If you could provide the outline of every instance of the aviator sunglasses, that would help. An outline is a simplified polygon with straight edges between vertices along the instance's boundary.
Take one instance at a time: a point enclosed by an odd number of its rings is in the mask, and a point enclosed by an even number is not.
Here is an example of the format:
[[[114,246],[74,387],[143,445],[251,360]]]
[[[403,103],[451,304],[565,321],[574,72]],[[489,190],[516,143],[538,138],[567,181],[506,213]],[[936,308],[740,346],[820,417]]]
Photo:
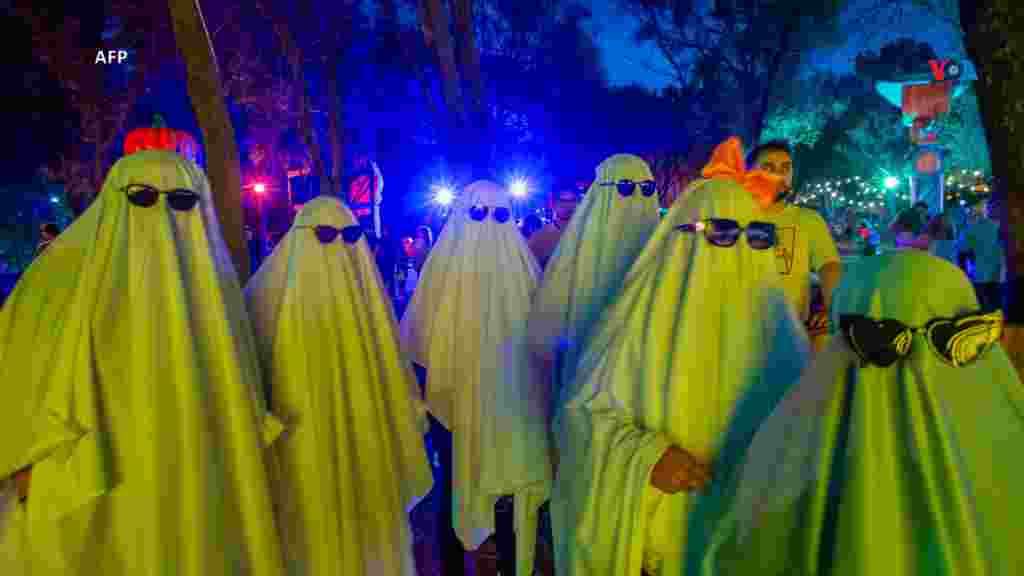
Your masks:
[[[200,200],[200,196],[196,192],[186,189],[177,189],[162,191],[154,187],[144,184],[130,184],[123,188],[129,201],[134,205],[140,207],[153,207],[159,199],[160,195],[166,196],[168,206],[175,211],[184,212],[192,210]]]
[[[641,192],[644,197],[650,197],[654,195],[656,191],[656,182],[652,180],[637,182],[632,180],[625,179],[615,182],[603,182],[598,185],[605,187],[615,186],[618,192],[623,197],[631,197],[639,186]]]
[[[294,228],[305,229],[312,229],[318,240],[323,244],[328,244],[334,242],[340,235],[346,244],[354,244],[363,236],[364,232],[361,226],[357,225],[348,226],[341,228],[323,225],[315,226],[297,226]]]
[[[493,214],[493,219],[499,223],[504,223],[508,221],[511,215],[509,209],[504,207],[489,208],[489,207],[477,205],[478,206],[472,206],[469,210],[469,214],[472,219],[477,222],[481,222],[485,220],[490,212]]]
[[[701,233],[710,244],[720,247],[730,247],[736,244],[740,236],[745,234],[750,248],[756,250],[766,250],[776,245],[776,230],[774,224],[763,222],[752,221],[745,228],[736,221],[731,219],[710,218],[693,223],[677,226],[676,229],[682,232],[693,233]]]

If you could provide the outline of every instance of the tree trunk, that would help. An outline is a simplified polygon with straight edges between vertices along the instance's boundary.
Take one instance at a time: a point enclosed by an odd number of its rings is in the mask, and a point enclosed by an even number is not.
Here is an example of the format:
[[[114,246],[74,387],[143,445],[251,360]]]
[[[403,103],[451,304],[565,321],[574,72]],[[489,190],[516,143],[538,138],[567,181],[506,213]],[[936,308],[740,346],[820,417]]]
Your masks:
[[[776,81],[787,57],[798,23],[798,18],[794,15],[788,18],[781,32],[778,56],[770,62],[764,80],[761,101],[752,121],[752,141],[749,143],[753,146],[759,142],[763,128],[765,119],[770,109]]]
[[[304,77],[302,52],[294,42],[286,27],[282,26],[282,41],[286,46],[288,57],[292,71],[292,80],[297,89],[298,103],[300,114],[300,132],[313,164],[313,169],[320,182],[320,194],[328,193],[330,186],[326,173],[320,148],[311,112],[311,105],[307,91]]]
[[[484,107],[483,92],[483,80],[482,76],[479,50],[476,43],[472,0],[454,0],[455,7],[456,25],[460,40],[461,62],[470,87],[470,104],[467,109],[470,120],[481,123],[477,126],[477,133],[486,134],[487,115]]]
[[[238,148],[226,103],[214,49],[204,21],[198,0],[168,0],[172,19],[176,43],[186,63],[188,91],[206,148],[207,168],[213,196],[223,234],[241,281],[244,285],[249,276],[249,255],[244,233],[241,200],[241,172]]]
[[[431,84],[428,77],[423,73],[423,69],[417,56],[418,46],[415,42],[405,42],[399,39],[402,45],[402,51],[421,89],[422,94],[429,110],[438,125],[443,125],[442,118],[434,100]],[[423,34],[424,44],[428,49],[432,49],[432,32],[429,32],[429,18],[425,5],[425,0],[417,0],[417,16],[420,28]],[[397,9],[394,5],[394,0],[382,0],[383,9],[385,14],[394,14],[397,20]]]
[[[104,178],[103,167],[104,154],[106,149],[105,142],[106,138],[103,128],[102,122],[98,122],[96,129],[93,160],[93,175],[94,187],[98,194],[101,189]]]
[[[967,51],[977,68],[979,79],[976,86],[980,110],[988,141],[995,184],[992,192],[1000,202],[1003,239],[1007,248],[1008,279],[1018,288],[1009,290],[1010,296],[1009,315],[1012,322],[1020,323],[1020,279],[1024,266],[1024,154],[1024,86],[1024,44],[1020,40],[1020,30],[1024,29],[1024,13],[1019,9],[1018,0],[960,0],[960,17],[965,36]]]
[[[256,1],[256,7],[271,24],[281,44],[282,50],[286,56],[291,70],[291,79],[297,98],[297,106],[300,114],[299,123],[299,131],[305,146],[309,153],[313,166],[313,170],[320,182],[320,194],[326,194],[330,189],[330,184],[325,169],[319,143],[312,120],[311,107],[304,77],[304,55],[301,49],[297,44],[285,19],[271,10],[269,5],[263,1]]]
[[[457,153],[460,158],[465,152],[462,132],[465,117],[460,86],[460,75],[456,64],[450,31],[448,15],[441,0],[425,0],[426,12],[429,19],[434,46],[439,63],[444,99],[447,110],[449,152]]]
[[[331,194],[335,193],[344,189],[344,151],[343,126],[344,102],[340,96],[338,70],[340,64],[337,46],[332,46],[325,60],[325,77],[328,95],[327,110],[329,125],[329,136],[331,148]]]

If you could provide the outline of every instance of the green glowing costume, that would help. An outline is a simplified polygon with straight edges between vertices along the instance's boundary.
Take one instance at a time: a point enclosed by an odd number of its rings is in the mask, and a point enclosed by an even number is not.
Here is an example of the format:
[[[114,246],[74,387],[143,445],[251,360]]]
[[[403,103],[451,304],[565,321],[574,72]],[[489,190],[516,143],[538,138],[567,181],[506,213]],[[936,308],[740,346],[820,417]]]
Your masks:
[[[807,336],[784,297],[772,250],[752,250],[743,237],[732,247],[713,246],[699,233],[680,232],[676,227],[710,218],[730,218],[743,225],[757,220],[758,209],[750,192],[727,179],[696,182],[694,190],[675,204],[629,272],[621,296],[609,310],[587,350],[579,370],[579,393],[566,404],[558,433],[562,457],[551,504],[559,575],[569,576],[639,575],[642,568],[652,575],[678,576],[693,574],[686,567],[690,539],[700,539],[703,496],[684,492],[669,496],[650,486],[650,473],[669,445],[676,445],[713,463],[715,478],[728,477],[758,425],[797,378],[809,355]]]
[[[642,159],[631,155],[619,154],[606,159],[596,169],[596,178],[575,212],[545,270],[541,287],[534,300],[529,323],[530,344],[534,351],[543,355],[557,350],[552,396],[555,419],[563,403],[574,394],[572,383],[580,357],[601,315],[612,303],[619,292],[627,272],[659,222],[659,206],[657,194],[646,198],[637,188],[630,197],[621,197],[614,184],[623,180],[641,182],[653,180],[652,171]]]
[[[281,576],[284,569],[268,478],[269,455],[265,447],[281,433],[281,424],[266,412],[255,345],[241,290],[219,230],[206,177],[197,166],[167,151],[142,151],[119,160],[110,170],[98,199],[32,265],[0,312],[0,378],[5,390],[0,409],[0,478],[32,465],[32,480],[27,505],[18,507],[9,525],[0,556],[25,561],[18,574],[124,576],[167,574],[185,576],[236,575]],[[163,193],[151,207],[132,205],[124,187],[143,184],[165,191],[187,188],[201,197],[191,211],[174,211]]]
[[[956,336],[937,346],[927,332],[890,332],[891,338],[872,338],[872,325],[848,339],[840,321],[842,315],[858,315],[875,320],[895,320],[908,327],[922,327],[932,320],[957,317],[979,310],[971,283],[957,267],[923,252],[911,251],[864,259],[849,269],[833,298],[833,315],[839,332],[759,432],[750,449],[731,514],[720,524],[704,565],[706,575],[783,574],[797,576],[857,576],[876,573],[897,576],[1008,576],[1021,573],[1024,557],[1017,527],[1024,516],[1024,495],[1019,488],[1024,469],[1017,455],[1024,442],[1024,388],[999,342],[999,316],[972,324],[936,323],[931,335]],[[889,341],[905,356],[888,367],[862,364],[855,352]],[[957,367],[940,356],[942,350],[959,363],[987,347],[973,362]]]
[[[401,353],[397,326],[374,261],[363,238],[349,245],[340,235],[326,245],[319,241],[314,226],[328,226],[337,230],[359,226],[350,211],[336,198],[320,197],[304,205],[293,226],[250,281],[246,291],[275,412],[288,420],[290,432],[275,445],[282,474],[273,489],[282,509],[282,526],[290,575],[305,576],[334,574],[416,576],[407,512],[428,492],[433,482],[421,434],[426,428],[426,413],[412,369]]]

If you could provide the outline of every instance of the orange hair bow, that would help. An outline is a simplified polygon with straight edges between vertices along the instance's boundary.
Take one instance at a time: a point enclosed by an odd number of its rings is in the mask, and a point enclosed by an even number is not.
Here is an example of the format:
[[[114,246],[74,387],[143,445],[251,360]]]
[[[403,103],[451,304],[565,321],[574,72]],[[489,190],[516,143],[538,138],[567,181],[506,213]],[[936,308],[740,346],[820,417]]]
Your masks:
[[[702,176],[707,179],[722,178],[734,181],[751,193],[755,200],[762,206],[768,206],[774,203],[779,194],[783,190],[784,182],[781,177],[759,169],[747,170],[745,163],[741,141],[736,137],[731,137],[724,142],[718,145],[713,152],[710,160],[702,170]]]

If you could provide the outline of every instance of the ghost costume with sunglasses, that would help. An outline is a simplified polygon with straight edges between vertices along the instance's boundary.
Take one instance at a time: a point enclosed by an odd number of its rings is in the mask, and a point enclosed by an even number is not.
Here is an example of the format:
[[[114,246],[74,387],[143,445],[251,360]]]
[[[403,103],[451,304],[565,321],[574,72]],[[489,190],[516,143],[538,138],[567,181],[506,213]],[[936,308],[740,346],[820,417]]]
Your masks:
[[[574,393],[572,384],[580,356],[600,316],[613,302],[629,269],[659,223],[659,201],[650,168],[640,157],[618,153],[597,165],[595,179],[574,213],[545,269],[542,285],[535,297],[529,324],[530,342],[536,362],[551,380],[552,417],[557,418],[560,408]]]
[[[721,502],[717,486],[730,478],[754,430],[797,379],[810,353],[806,334],[786,301],[775,268],[769,227],[756,226],[759,211],[750,191],[727,179],[700,180],[676,202],[630,270],[620,297],[607,311],[579,366],[579,393],[566,404],[557,433],[561,455],[551,507],[560,576],[640,575],[641,569],[651,576],[692,576],[710,521]],[[730,233],[725,238],[697,232],[694,223],[733,222],[729,230],[747,229],[746,238]]]
[[[280,463],[280,475],[274,485],[289,566],[295,574],[371,576],[375,575],[416,576],[408,512],[433,486],[421,432],[426,429],[426,412],[412,368],[401,353],[396,320],[373,257],[351,212],[337,198],[321,196],[305,204],[291,228],[245,288],[274,409],[291,423],[288,437],[274,448]]]
[[[538,283],[539,267],[514,222],[506,216],[512,205],[508,192],[492,182],[478,181],[466,187],[428,258],[413,297],[401,323],[402,343],[411,360],[427,370],[426,395],[430,411],[453,436],[453,526],[465,550],[476,550],[495,530],[495,504],[499,497],[513,494],[516,519],[516,572],[522,576],[532,574],[537,515],[550,490],[549,448],[545,418],[547,400],[539,378],[532,372],[528,357],[526,331],[531,299]]]
[[[22,550],[0,549],[0,574],[101,575],[170,574],[204,576],[214,574],[279,576],[285,573],[267,473],[273,462],[266,448],[283,428],[267,411],[254,340],[238,280],[220,233],[207,180],[198,166],[167,151],[142,151],[120,159],[110,170],[99,197],[26,272],[0,314],[0,382],[8,383],[0,409],[0,478],[31,466],[26,500],[0,543],[4,547],[20,537]],[[159,191],[176,191],[175,198],[193,197],[188,206]],[[143,186],[156,191],[134,196]],[[25,562],[17,569],[3,562]]]
[[[1001,315],[982,313],[969,280],[955,265],[922,252],[909,251],[868,258],[851,267],[834,295],[833,340],[758,433],[748,453],[734,506],[733,523],[721,526],[705,575],[784,574],[847,576],[882,574],[897,576],[1009,576],[1021,573],[1024,556],[1016,527],[1024,515],[1024,493],[1019,488],[1024,469],[1018,454],[1024,439],[1024,387],[999,342]]]

